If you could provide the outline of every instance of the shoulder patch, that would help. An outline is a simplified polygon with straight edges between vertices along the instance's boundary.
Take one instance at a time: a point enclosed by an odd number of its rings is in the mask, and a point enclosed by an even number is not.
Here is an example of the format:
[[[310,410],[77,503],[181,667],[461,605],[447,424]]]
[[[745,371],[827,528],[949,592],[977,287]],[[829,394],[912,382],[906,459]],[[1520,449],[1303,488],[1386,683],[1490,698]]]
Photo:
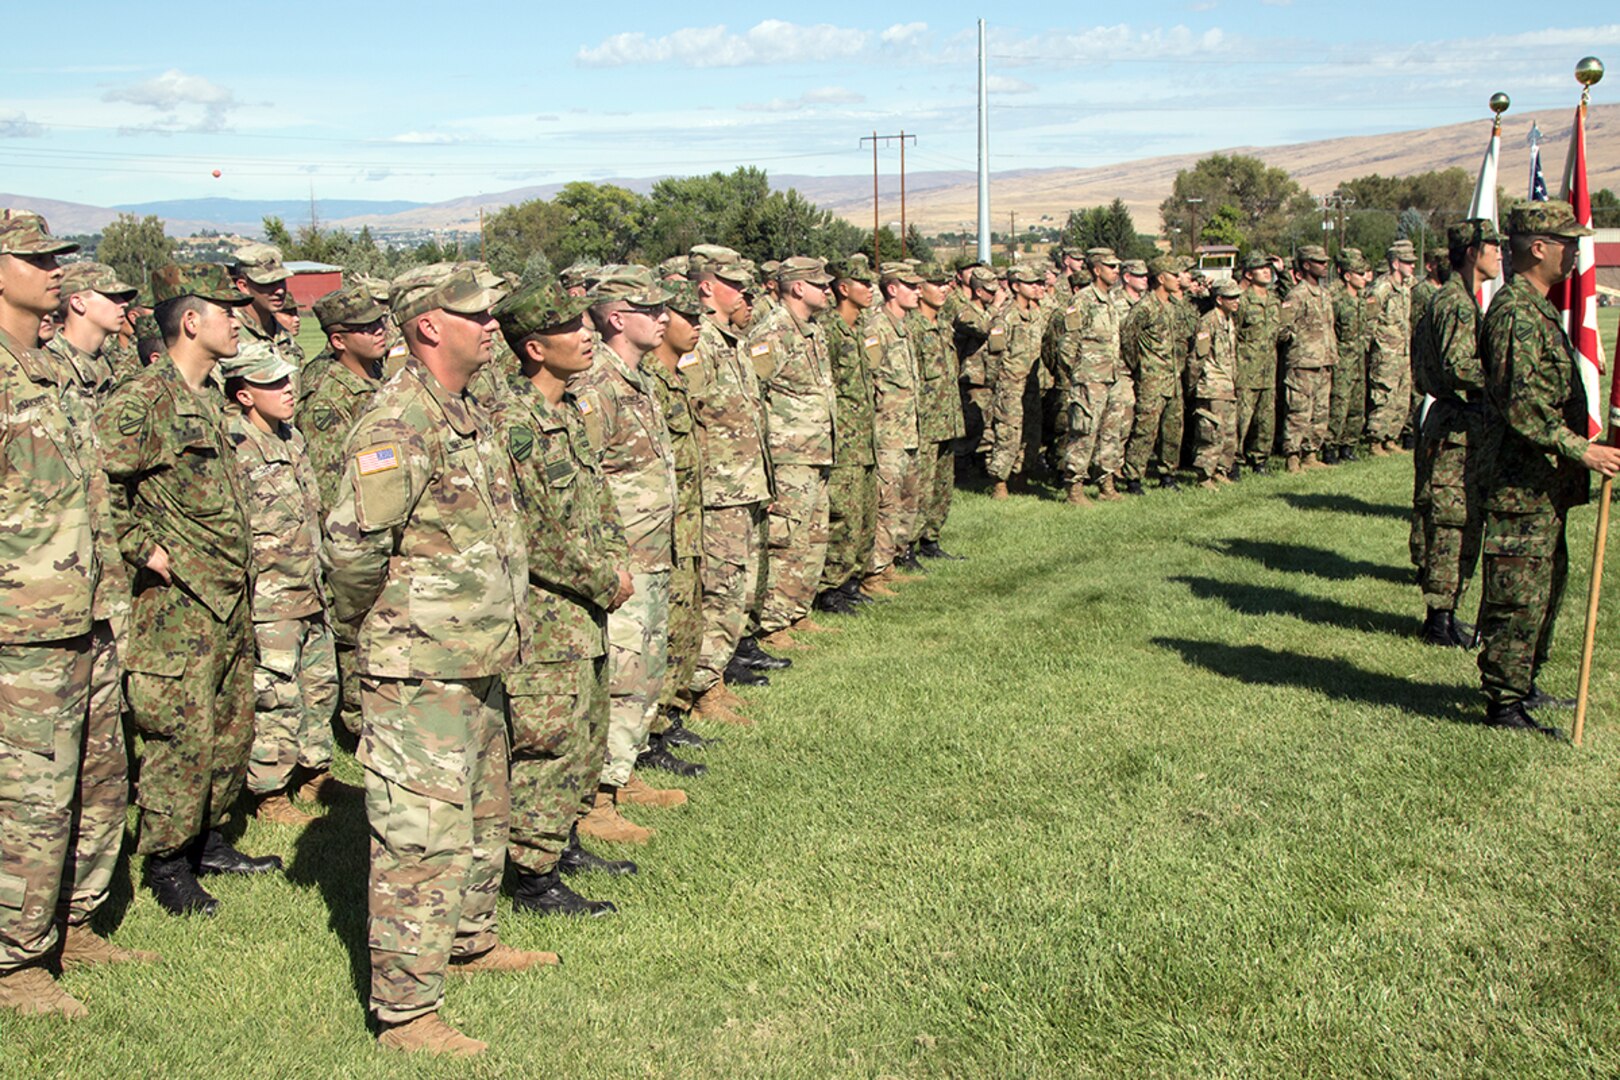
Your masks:
[[[533,451],[534,443],[534,433],[524,426],[513,426],[509,432],[509,453],[514,460],[520,462],[526,461]]]
[[[589,416],[594,410],[594,407],[589,399],[581,397],[577,402],[578,411],[583,415]]]
[[[405,356],[408,350],[406,345],[403,342],[390,349],[387,355],[387,359],[397,359]]]
[[[356,455],[355,459],[358,474],[362,477],[397,469],[400,463],[397,447],[391,443],[373,447]]]
[[[679,357],[676,363],[677,369],[684,369],[699,362],[699,358],[695,352],[689,352]]]
[[[329,431],[338,421],[339,417],[337,411],[331,405],[323,404],[318,404],[311,409],[311,419],[314,427],[321,431]]]
[[[771,346],[768,341],[762,341],[750,347],[749,352],[751,356],[756,357],[762,356],[770,352]]]
[[[120,411],[117,422],[118,431],[124,436],[129,437],[136,435],[144,428],[147,416],[146,402],[138,399],[132,399]]]
[[[868,347],[876,346],[879,342],[879,338],[875,335],[865,337],[864,341],[864,345]]]

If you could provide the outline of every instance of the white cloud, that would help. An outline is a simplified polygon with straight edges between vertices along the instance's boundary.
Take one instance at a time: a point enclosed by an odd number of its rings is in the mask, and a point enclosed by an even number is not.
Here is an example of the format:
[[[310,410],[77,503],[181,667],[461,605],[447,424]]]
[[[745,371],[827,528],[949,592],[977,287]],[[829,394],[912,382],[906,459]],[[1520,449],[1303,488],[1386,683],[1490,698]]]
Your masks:
[[[230,112],[240,105],[232,91],[201,76],[189,75],[177,69],[169,69],[159,76],[139,82],[110,88],[101,96],[104,102],[124,102],[153,109],[164,115],[150,126],[152,131],[186,130],[204,132],[220,130],[226,126]],[[192,118],[188,121],[182,119],[183,115]]]
[[[44,132],[43,126],[28,119],[26,113],[19,111],[0,112],[0,139],[33,138],[42,136]]]
[[[896,24],[884,30],[880,36],[881,42],[885,45],[909,45],[921,38],[927,31],[928,27],[925,22],[913,22],[904,24]]]
[[[617,67],[664,63],[700,68],[813,63],[856,56],[870,44],[869,32],[827,24],[803,25],[777,20],[766,20],[741,33],[732,33],[723,25],[680,29],[658,38],[637,31],[612,35],[596,46],[582,47],[576,55],[576,63],[591,67]]]
[[[783,113],[804,111],[816,105],[851,105],[865,102],[865,96],[842,87],[831,86],[811,90],[793,99],[776,98],[766,102],[744,103],[737,106],[739,110],[750,112],[770,112]]]
[[[986,88],[989,93],[1010,95],[1032,93],[1037,89],[1034,85],[1018,78],[993,74],[986,77]]]

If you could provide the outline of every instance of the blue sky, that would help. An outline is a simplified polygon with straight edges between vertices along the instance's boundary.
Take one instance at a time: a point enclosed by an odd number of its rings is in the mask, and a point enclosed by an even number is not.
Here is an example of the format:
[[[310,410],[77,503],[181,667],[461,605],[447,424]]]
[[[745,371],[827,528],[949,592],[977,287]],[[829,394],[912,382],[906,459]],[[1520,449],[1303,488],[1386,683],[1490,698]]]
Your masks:
[[[190,197],[337,198],[436,200],[571,179],[694,173],[752,164],[776,174],[857,174],[870,167],[862,133],[916,132],[908,169],[973,169],[976,143],[975,19],[989,20],[993,168],[1088,166],[1163,154],[1412,129],[1485,117],[1488,94],[1507,90],[1517,111],[1574,105],[1573,63],[1588,52],[1620,64],[1620,8],[1588,1],[1546,6],[1485,0],[1467,5],[1297,0],[1186,0],[1182,3],[970,5],[803,4],[768,12],[756,5],[479,3],[453,22],[444,3],[316,4],[296,0],[246,9],[167,1],[160,19],[131,17],[140,7],[94,1],[67,7],[38,4],[6,13],[6,38],[40,44],[0,70],[0,190],[100,205]],[[1620,100],[1620,72],[1594,91],[1594,101]],[[276,12],[256,29],[251,11]]]

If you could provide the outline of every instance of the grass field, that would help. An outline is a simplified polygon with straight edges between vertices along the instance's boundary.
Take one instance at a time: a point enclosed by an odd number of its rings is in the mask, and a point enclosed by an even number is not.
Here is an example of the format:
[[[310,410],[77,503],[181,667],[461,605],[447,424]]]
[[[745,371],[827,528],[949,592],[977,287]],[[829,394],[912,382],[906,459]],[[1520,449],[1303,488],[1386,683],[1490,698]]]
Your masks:
[[[222,912],[215,920],[171,920],[124,880],[109,913],[115,941],[164,953],[158,967],[74,972],[63,981],[92,1011],[77,1025],[0,1016],[0,1076],[29,1076],[1338,1076],[1561,1076],[1620,1072],[1620,786],[1619,576],[1606,594],[1586,748],[1482,729],[1473,658],[1416,643],[1420,601],[1405,560],[1409,456],[1294,477],[1255,478],[1218,493],[1163,494],[1079,513],[1050,498],[961,496],[946,544],[966,554],[806,655],[770,688],[747,693],[759,726],[725,734],[687,808],[634,815],[659,829],[634,880],[583,879],[585,893],[619,902],[618,917],[585,923],[515,917],[502,901],[502,935],[517,946],[560,950],[563,968],[452,984],[446,1015],[493,1049],[474,1065],[401,1060],[376,1050],[364,1014],[365,825],[359,805],[341,805],[305,831],[251,824],[242,846],[288,859],[287,879],[219,882]],[[1595,512],[1584,509],[1572,524],[1573,581],[1546,686],[1572,695]]]

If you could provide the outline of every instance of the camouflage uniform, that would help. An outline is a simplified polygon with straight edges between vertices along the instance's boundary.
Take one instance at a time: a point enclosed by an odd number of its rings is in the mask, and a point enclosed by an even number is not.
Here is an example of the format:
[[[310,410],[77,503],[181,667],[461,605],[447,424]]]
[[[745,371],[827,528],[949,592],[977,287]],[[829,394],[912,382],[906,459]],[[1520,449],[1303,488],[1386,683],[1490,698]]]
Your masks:
[[[820,319],[835,384],[834,455],[828,483],[829,531],[827,553],[820,585],[821,590],[838,588],[865,572],[875,543],[877,498],[874,395],[867,350],[878,343],[875,336],[845,322],[836,310],[829,310]]]
[[[97,432],[111,486],[112,519],[124,559],[136,568],[129,637],[121,655],[128,673],[126,691],[135,729],[144,737],[136,801],[140,809],[138,852],[168,855],[223,821],[239,794],[253,737],[253,643],[248,598],[251,564],[247,509],[225,428],[223,396],[216,381],[201,392],[191,390],[172,361],[164,356],[115,389],[97,418]],[[168,552],[172,585],[144,566],[157,545]]]
[[[1365,427],[1366,377],[1366,357],[1369,340],[1369,310],[1372,302],[1365,289],[1352,292],[1342,280],[1329,287],[1333,310],[1338,355],[1331,382],[1328,434],[1326,446],[1355,446]]]
[[[1280,338],[1288,344],[1284,383],[1286,418],[1283,440],[1284,453],[1288,455],[1315,455],[1325,444],[1328,437],[1332,374],[1338,355],[1332,303],[1327,290],[1306,274],[1290,291],[1282,306],[1283,323]]]
[[[1047,310],[1036,302],[1023,311],[1014,300],[1000,318],[1006,334],[1006,351],[1001,354],[992,407],[993,446],[988,471],[992,478],[1003,481],[1033,465],[1038,456],[1040,415],[1040,388],[1035,370],[1039,361]]]
[[[1187,425],[1186,399],[1193,394],[1193,384],[1190,378],[1193,346],[1202,312],[1199,306],[1185,296],[1175,298],[1174,307],[1180,319],[1174,343],[1176,378],[1161,418],[1158,448],[1161,469],[1166,475],[1174,473],[1181,465],[1182,451]]]
[[[912,336],[919,345],[920,386],[919,391],[919,459],[932,458],[920,470],[921,476],[919,517],[913,533],[920,542],[937,544],[949,512],[955,485],[955,446],[966,431],[959,392],[956,356],[951,340],[950,324],[942,309],[931,321],[918,314]]]
[[[370,1004],[382,1022],[400,1022],[438,1009],[449,958],[481,954],[497,944],[496,906],[508,837],[508,760],[503,676],[519,662],[519,607],[527,576],[525,548],[508,457],[487,413],[473,397],[446,389],[414,355],[380,390],[349,436],[346,492],[326,520],[332,615],[355,644],[364,718],[357,757],[366,770],[366,809],[371,832],[369,898]],[[394,302],[402,323],[425,304],[486,311],[497,295],[441,265],[423,270]]]
[[[834,455],[835,386],[823,333],[819,323],[799,317],[782,304],[761,321],[757,314],[746,345],[764,396],[767,420],[766,430],[777,496],[768,509],[769,537],[764,601],[759,620],[761,633],[769,634],[788,627],[808,613],[822,575],[827,550],[829,521],[828,482]],[[811,264],[788,272],[808,275],[803,280],[831,283],[816,260],[790,259],[786,265]]]
[[[1135,405],[1134,384],[1122,375],[1121,327],[1129,311],[1119,294],[1099,289],[1095,283],[1076,292],[1062,317],[1067,327],[1063,340],[1063,364],[1066,374],[1069,443],[1064,453],[1063,478],[1070,485],[1087,481],[1094,465],[1100,477],[1117,476],[1123,464],[1124,440]]]
[[[887,570],[897,557],[903,556],[912,539],[919,499],[917,462],[918,436],[917,397],[918,369],[907,326],[885,309],[878,309],[869,322],[866,350],[873,377],[876,465],[878,496],[874,550],[867,571],[874,574]]]
[[[1176,337],[1182,329],[1181,315],[1172,301],[1154,292],[1146,296],[1132,309],[1121,330],[1122,352],[1135,360],[1134,377],[1135,399],[1131,433],[1124,453],[1122,477],[1138,484],[1145,478],[1149,461],[1160,436],[1165,410],[1171,397],[1179,392]]]
[[[719,682],[740,641],[759,581],[761,554],[759,539],[765,504],[771,497],[769,468],[764,449],[765,421],[756,374],[742,356],[735,333],[710,313],[703,316],[695,363],[685,370],[690,400],[700,432],[704,510],[702,568],[704,643],[691,690],[700,695]]]
[[[675,459],[665,418],[647,378],[633,370],[611,348],[598,348],[591,368],[577,377],[576,391],[591,446],[601,448],[602,466],[628,549],[634,596],[608,616],[610,713],[606,756],[601,783],[618,788],[628,782],[638,755],[649,750],[648,736],[667,674],[671,579],[677,499]]]
[[[317,773],[329,768],[332,757],[331,722],[338,699],[338,680],[332,637],[327,624],[319,563],[321,507],[314,474],[300,433],[283,423],[276,432],[263,432],[239,411],[230,418],[228,432],[235,449],[235,464],[247,502],[255,574],[251,614],[256,644],[254,735],[247,772],[248,791],[261,795],[287,790],[296,765]]]
[[[695,353],[679,358],[675,372],[667,369],[654,353],[646,355],[638,366],[659,404],[667,428],[675,464],[677,499],[674,527],[673,567],[671,573],[667,676],[657,704],[687,711],[693,705],[692,683],[702,649],[703,633],[700,565],[702,549],[703,507],[701,447],[683,371],[695,364]],[[667,724],[661,712],[654,719],[651,731],[661,732]]]
[[[1251,466],[1265,465],[1272,451],[1276,410],[1275,389],[1277,369],[1277,340],[1281,316],[1280,303],[1271,291],[1245,287],[1235,322],[1239,355],[1239,364],[1236,386],[1238,399],[1237,420],[1237,441],[1239,449]]]
[[[57,384],[57,365],[41,350],[21,345],[0,333],[0,530],[0,974],[42,959],[56,944],[59,897],[73,849],[74,804],[80,796],[82,743],[88,713],[92,663],[91,637],[96,560],[89,475],[95,466],[87,444],[76,435]],[[8,251],[30,251],[34,245],[10,247],[11,238],[0,232]],[[73,245],[60,244],[45,250],[72,250]]]
[[[1189,382],[1193,390],[1197,428],[1194,466],[1204,480],[1231,475],[1237,461],[1236,382],[1238,367],[1236,329],[1232,318],[1217,306],[1200,318],[1195,338]]]
[[[1374,442],[1388,442],[1398,439],[1407,420],[1411,398],[1410,337],[1411,298],[1409,285],[1397,283],[1392,272],[1378,277],[1369,289],[1372,315],[1371,338],[1367,360],[1370,403],[1367,432]]]
[[[618,570],[629,562],[614,503],[572,393],[553,406],[527,379],[517,378],[496,409],[499,426],[507,442],[528,549],[527,627],[530,644],[523,664],[506,676],[511,738],[511,814],[509,859],[524,871],[543,875],[556,865],[579,814],[589,807],[602,771],[609,713],[606,656],[607,611],[619,590]]]
[[[993,388],[1006,341],[1005,328],[995,314],[972,297],[962,301],[952,320],[954,344],[960,367],[962,406],[966,428],[965,444],[970,452],[987,458],[993,448],[993,432],[989,421],[993,400]]]

